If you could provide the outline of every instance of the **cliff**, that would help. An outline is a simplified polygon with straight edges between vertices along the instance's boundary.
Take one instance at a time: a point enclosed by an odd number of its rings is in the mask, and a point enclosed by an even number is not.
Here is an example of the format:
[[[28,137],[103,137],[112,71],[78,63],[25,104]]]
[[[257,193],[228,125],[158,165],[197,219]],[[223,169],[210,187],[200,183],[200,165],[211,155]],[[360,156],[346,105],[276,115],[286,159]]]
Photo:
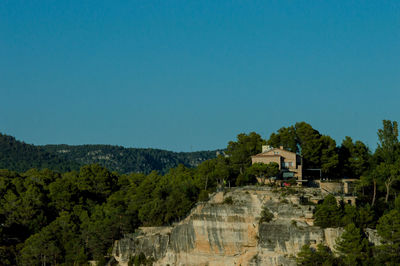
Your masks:
[[[122,239],[115,242],[113,250],[113,256],[120,265],[127,265],[130,257],[143,253],[146,257],[155,259],[154,265],[295,265],[295,257],[303,245],[308,244],[314,246],[321,242],[334,249],[335,240],[341,233],[343,229],[337,228],[322,229],[313,225],[312,215],[314,206],[301,204],[305,198],[318,198],[319,189],[301,188],[297,190],[281,191],[267,187],[246,187],[233,189],[227,192],[214,193],[208,202],[198,204],[185,219],[171,227],[155,227],[141,228],[131,235],[127,235]],[[263,208],[267,208],[273,215],[272,221],[259,223],[261,213]],[[225,203],[224,199],[232,197],[232,204]]]

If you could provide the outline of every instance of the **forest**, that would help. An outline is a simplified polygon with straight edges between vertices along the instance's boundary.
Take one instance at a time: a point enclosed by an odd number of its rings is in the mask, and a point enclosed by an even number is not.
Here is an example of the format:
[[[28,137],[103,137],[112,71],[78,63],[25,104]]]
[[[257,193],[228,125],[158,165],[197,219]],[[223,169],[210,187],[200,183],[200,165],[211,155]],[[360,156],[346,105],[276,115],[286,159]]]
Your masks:
[[[97,164],[90,164],[66,171],[33,168],[25,171],[0,170],[0,260],[3,265],[87,265],[89,261],[96,260],[101,265],[105,265],[110,256],[113,241],[141,226],[169,225],[184,218],[198,201],[206,201],[210,192],[229,186],[240,186],[256,184],[256,176],[273,175],[277,172],[272,165],[263,169],[251,164],[250,156],[261,152],[261,145],[266,144],[276,147],[282,146],[286,149],[302,154],[306,167],[321,168],[323,176],[331,179],[347,177],[358,178],[357,191],[357,208],[346,204],[337,205],[336,200],[329,196],[315,208],[315,224],[322,227],[344,227],[345,231],[338,243],[339,256],[334,256],[329,248],[319,245],[317,250],[305,245],[297,257],[298,265],[399,265],[400,259],[400,200],[397,196],[400,191],[400,146],[397,121],[384,120],[377,132],[378,146],[373,153],[364,143],[346,137],[339,146],[330,136],[321,134],[309,124],[301,122],[289,127],[284,127],[271,134],[269,139],[265,140],[255,132],[239,134],[235,140],[229,142],[223,155],[203,161],[196,167],[189,167],[181,164],[165,173],[154,171],[147,173],[121,173]],[[368,242],[365,232],[366,228],[376,229],[382,240],[382,245],[374,246]]]
[[[111,171],[116,171],[123,174],[134,173],[143,173],[148,174],[154,170],[164,174],[172,168],[182,164],[188,167],[194,167],[206,160],[215,158],[218,151],[175,152],[157,149],[151,149],[127,148],[119,146],[107,145],[50,145],[38,146],[22,142],[17,140],[13,137],[0,133],[0,169],[6,169],[20,172],[24,172],[32,168],[41,169],[48,169],[60,172],[66,172],[74,170],[79,170],[82,166],[90,164],[98,164],[105,167]]]

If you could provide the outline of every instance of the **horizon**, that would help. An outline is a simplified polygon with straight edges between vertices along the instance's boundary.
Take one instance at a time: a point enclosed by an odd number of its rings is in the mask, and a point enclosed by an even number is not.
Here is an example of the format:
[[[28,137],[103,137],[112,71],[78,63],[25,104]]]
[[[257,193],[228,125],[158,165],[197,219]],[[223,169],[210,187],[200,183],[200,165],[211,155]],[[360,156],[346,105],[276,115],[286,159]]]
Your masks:
[[[330,135],[340,145],[345,136],[362,141],[373,151],[378,143],[377,130],[382,127],[382,120],[399,121],[398,99],[400,95],[400,1],[335,1],[300,3],[290,1],[270,2],[213,1],[191,2],[167,1],[100,2],[4,1],[0,5],[0,91],[2,98],[0,109],[0,131],[19,140],[36,145],[68,143],[66,145],[115,145],[132,148],[152,148],[181,152],[222,149],[240,133],[256,132],[266,139],[280,128],[304,121],[324,135]]]
[[[22,142],[26,144],[38,146],[54,145],[58,145],[77,146],[91,145],[95,146],[96,145],[115,146],[124,148],[129,149],[149,149],[162,150],[174,152],[179,153],[183,152],[184,153],[195,152],[210,151],[214,151],[225,150],[228,144],[228,142],[232,141],[236,141],[237,140],[236,136],[234,139],[228,141],[224,147],[211,149],[196,150],[180,151],[164,149],[156,147],[144,147],[126,146],[117,144],[101,143],[86,143],[78,144],[56,143],[51,143],[41,144],[29,143],[25,141],[22,139],[18,139],[16,136],[10,135],[4,132],[0,132],[0,134],[10,136],[14,138],[18,141]],[[374,153],[378,145],[379,144],[376,143],[374,148],[372,149],[368,144],[363,142],[369,149],[372,153]],[[342,140],[338,142],[338,141],[334,139],[338,148],[341,144],[344,139],[344,137]],[[260,134],[258,132],[254,132],[260,135],[264,140],[268,141],[269,137],[265,138]],[[249,134],[252,132],[240,132],[242,133],[237,133],[239,134],[243,133],[245,134]],[[359,140],[354,138],[350,136],[354,142]],[[323,134],[320,132],[321,135],[325,135],[329,136],[329,134]],[[279,130],[278,129],[273,132],[270,133],[275,133]],[[318,129],[314,128],[315,130],[319,131]],[[301,122],[306,122],[307,124],[306,120]]]

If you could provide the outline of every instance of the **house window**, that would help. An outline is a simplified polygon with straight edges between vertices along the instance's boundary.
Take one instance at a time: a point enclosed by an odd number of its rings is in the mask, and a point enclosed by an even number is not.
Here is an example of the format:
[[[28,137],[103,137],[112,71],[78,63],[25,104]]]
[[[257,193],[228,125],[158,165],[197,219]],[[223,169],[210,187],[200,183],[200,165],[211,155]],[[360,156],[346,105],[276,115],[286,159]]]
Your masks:
[[[275,151],[274,154],[279,154],[279,152]]]
[[[283,162],[282,165],[284,168],[292,167],[293,166],[293,162]]]

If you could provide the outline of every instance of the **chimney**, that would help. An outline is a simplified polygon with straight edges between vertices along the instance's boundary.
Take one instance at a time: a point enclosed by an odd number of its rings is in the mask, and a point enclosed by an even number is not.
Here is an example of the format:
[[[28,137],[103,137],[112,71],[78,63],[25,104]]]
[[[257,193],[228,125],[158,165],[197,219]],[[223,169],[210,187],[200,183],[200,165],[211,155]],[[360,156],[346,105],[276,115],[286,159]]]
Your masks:
[[[279,149],[283,150],[285,148],[282,146],[280,146]]]
[[[262,145],[262,153],[268,152],[268,151],[272,149],[273,148],[269,145]]]

